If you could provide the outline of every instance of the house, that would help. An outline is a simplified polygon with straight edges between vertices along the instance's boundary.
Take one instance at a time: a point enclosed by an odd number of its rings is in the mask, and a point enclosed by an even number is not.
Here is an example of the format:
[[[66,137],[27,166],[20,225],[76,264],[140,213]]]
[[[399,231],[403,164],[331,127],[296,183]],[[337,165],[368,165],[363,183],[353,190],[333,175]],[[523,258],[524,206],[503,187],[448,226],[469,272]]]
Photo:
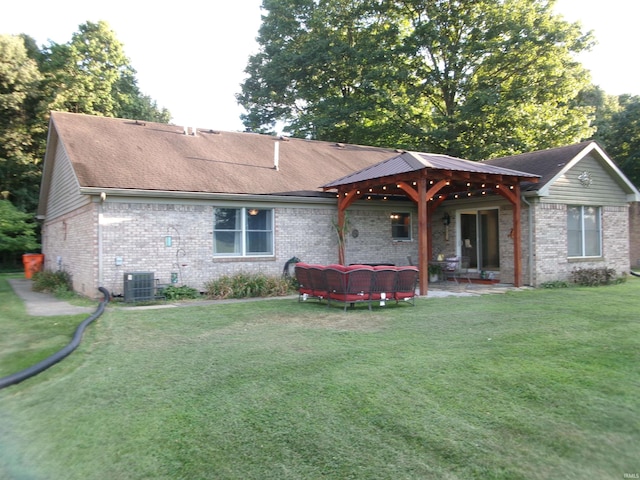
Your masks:
[[[621,272],[629,268],[629,201],[640,200],[640,194],[596,143],[592,142],[484,162],[471,162],[443,155],[244,133],[225,132],[53,111],[50,122],[38,213],[43,222],[42,241],[46,269],[63,269],[71,274],[75,291],[95,298],[99,286],[121,295],[132,272],[150,272],[160,284],[184,284],[203,289],[206,282],[222,275],[258,271],[278,276],[289,259],[296,257],[310,263],[417,263],[421,268],[421,291],[427,293],[426,264],[439,253],[469,257],[471,269],[508,283],[538,285],[544,281],[566,278],[575,266],[607,266]]]

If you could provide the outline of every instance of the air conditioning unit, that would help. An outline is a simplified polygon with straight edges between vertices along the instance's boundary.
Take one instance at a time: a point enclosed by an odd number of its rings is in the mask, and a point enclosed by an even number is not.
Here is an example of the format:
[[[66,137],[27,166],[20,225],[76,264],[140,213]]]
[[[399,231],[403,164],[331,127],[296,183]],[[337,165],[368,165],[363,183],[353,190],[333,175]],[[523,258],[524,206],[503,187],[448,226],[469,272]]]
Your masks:
[[[129,272],[124,274],[124,302],[136,302],[153,300],[155,297],[155,274],[152,272]]]

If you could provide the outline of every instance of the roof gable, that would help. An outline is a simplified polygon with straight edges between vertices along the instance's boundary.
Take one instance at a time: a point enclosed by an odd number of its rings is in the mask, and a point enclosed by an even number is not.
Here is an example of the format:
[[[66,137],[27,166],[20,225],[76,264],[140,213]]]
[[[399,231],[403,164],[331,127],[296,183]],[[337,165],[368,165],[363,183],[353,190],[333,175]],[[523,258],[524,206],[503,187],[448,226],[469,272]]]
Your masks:
[[[541,196],[547,196],[557,181],[573,168],[588,155],[592,154],[626,194],[628,201],[640,201],[640,193],[595,141],[585,141],[577,144],[506,157],[487,160],[481,163],[522,170],[540,175],[540,182],[536,184],[527,184],[523,185],[523,191],[534,191]]]

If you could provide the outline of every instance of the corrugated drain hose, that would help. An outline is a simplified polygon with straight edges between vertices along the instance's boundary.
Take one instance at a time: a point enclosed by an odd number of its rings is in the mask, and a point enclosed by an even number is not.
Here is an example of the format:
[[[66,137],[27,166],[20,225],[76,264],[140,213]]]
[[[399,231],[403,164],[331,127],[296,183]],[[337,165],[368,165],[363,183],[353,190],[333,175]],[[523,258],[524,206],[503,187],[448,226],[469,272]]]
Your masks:
[[[104,298],[99,305],[96,311],[89,317],[79,324],[70,343],[66,346],[57,352],[36,364],[12,375],[0,378],[0,389],[19,383],[49,368],[66,357],[75,350],[80,343],[85,329],[88,325],[101,316],[105,308],[109,301],[110,295],[108,291],[103,287],[99,287],[99,291],[103,294]]]

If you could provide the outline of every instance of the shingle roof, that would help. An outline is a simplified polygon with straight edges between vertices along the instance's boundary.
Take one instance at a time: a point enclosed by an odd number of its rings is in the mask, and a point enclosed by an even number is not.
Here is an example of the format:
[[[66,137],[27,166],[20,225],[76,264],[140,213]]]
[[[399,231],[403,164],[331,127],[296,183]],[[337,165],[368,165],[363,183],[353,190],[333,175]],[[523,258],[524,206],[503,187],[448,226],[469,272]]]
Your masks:
[[[594,141],[587,141],[581,143],[511,156],[497,158],[483,161],[482,164],[518,170],[523,170],[540,176],[540,183],[527,183],[522,186],[522,189],[531,191],[540,190],[551,180],[572,160],[589,145]]]
[[[536,174],[527,173],[497,166],[462,159],[445,155],[416,152],[404,152],[384,161],[331,182],[322,187],[326,189],[359,182],[417,171],[425,169],[476,173],[535,178]]]
[[[183,192],[322,195],[320,186],[336,178],[377,163],[397,154],[394,150],[291,138],[286,140],[266,135],[198,130],[196,136],[186,135],[180,126],[59,112],[52,112],[52,123],[69,157],[81,187],[152,190]],[[275,143],[279,140],[279,170],[274,169]]]

